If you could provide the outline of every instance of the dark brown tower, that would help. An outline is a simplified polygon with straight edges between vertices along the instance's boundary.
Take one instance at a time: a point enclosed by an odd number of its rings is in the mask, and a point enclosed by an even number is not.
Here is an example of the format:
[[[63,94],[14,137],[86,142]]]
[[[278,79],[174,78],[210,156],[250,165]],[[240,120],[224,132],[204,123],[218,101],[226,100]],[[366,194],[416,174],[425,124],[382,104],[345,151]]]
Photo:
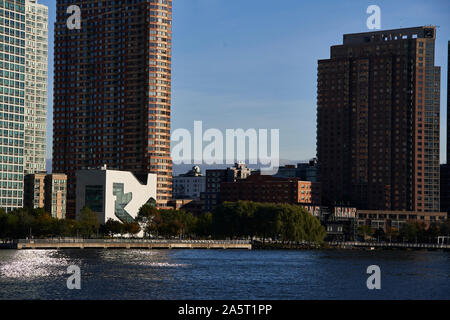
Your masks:
[[[450,164],[450,114],[450,80],[449,82],[450,76],[450,41],[448,41],[448,54],[447,75],[447,155],[446,162],[449,166]]]
[[[324,201],[330,205],[341,202],[351,203],[361,209],[439,211],[439,168],[440,68],[434,65],[435,27],[418,27],[413,28],[344,35],[344,44],[331,47],[331,59],[319,61],[318,76],[318,128],[317,147]]]
[[[68,1],[57,0],[57,19],[55,24],[54,87],[54,127],[53,150],[53,172],[68,174],[68,216],[75,217],[75,171],[105,165],[115,169],[131,171],[138,175],[144,175],[150,172],[158,174],[158,205],[163,207],[171,197],[172,183],[172,163],[170,155],[172,12],[172,1],[140,0],[107,1],[101,0],[81,0],[76,3],[81,9],[81,30],[69,30],[66,23],[69,16],[66,12],[69,5]]]

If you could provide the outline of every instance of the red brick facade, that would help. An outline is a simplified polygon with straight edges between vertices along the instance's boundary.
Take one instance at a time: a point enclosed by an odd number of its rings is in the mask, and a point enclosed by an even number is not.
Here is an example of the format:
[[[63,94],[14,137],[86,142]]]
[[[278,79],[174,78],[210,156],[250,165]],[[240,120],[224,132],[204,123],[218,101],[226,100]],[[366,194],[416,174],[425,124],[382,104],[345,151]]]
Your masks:
[[[106,165],[110,168],[132,172],[138,176],[154,173],[158,173],[157,194],[157,204],[162,207],[171,199],[172,187],[172,163],[170,155],[171,105],[172,15],[172,1],[140,0],[107,1],[103,0],[81,0],[76,3],[81,8],[81,30],[69,30],[66,25],[68,1],[58,0],[57,5],[57,20],[55,24],[55,36],[53,172],[68,174],[68,216],[75,216],[75,174],[77,170],[98,167]]]
[[[321,184],[312,182],[302,181],[296,178],[278,178],[271,176],[267,176],[256,174],[249,177],[245,180],[240,180],[236,182],[225,182],[221,184],[220,195],[221,202],[235,202],[241,200],[266,203],[306,204],[320,204],[321,192]]]

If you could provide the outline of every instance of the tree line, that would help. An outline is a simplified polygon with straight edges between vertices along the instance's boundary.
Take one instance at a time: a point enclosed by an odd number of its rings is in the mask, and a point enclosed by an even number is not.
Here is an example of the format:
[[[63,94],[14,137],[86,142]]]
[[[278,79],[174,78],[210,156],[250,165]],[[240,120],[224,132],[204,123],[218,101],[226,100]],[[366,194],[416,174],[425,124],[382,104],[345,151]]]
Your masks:
[[[151,205],[144,205],[140,210],[134,222],[124,223],[110,219],[104,224],[99,223],[97,215],[93,211],[86,207],[81,210],[78,220],[64,219],[56,219],[42,209],[18,209],[8,214],[0,208],[0,239],[7,239],[62,237],[73,237],[96,238],[124,236],[137,236],[142,230],[144,237],[193,239],[200,238],[229,239],[255,237],[276,239],[286,241],[299,241],[322,242],[326,236],[326,232],[318,220],[301,207],[292,205],[253,203],[253,202],[240,201],[235,203],[225,203],[221,205],[212,213],[208,212],[200,215],[193,215],[184,211],[168,210],[160,210]]]
[[[141,225],[145,235],[192,237],[212,237],[216,239],[223,239],[246,238],[252,237],[278,239],[284,241],[298,241],[323,242],[326,232],[319,220],[311,215],[302,207],[293,205],[258,203],[245,201],[233,202],[226,202],[217,207],[214,213],[205,213],[199,216],[194,216],[183,211],[159,210],[150,206],[144,206],[140,211],[136,220]]]
[[[436,238],[440,236],[450,236],[450,221],[448,220],[443,222],[439,222],[432,223],[428,228],[423,222],[415,221],[406,221],[399,229],[394,227],[389,228],[386,232],[382,229],[375,229],[369,226],[360,226],[358,229],[358,235],[364,240],[374,240],[384,242],[393,242],[400,243],[398,242],[419,243],[436,243]]]
[[[215,210],[213,217],[212,229],[214,234],[219,237],[258,237],[264,240],[268,238],[284,241],[304,241],[320,243],[323,242],[326,236],[326,231],[317,218],[313,216],[302,207],[294,205],[284,204],[258,203],[245,201],[230,203],[224,203]]]
[[[100,226],[97,215],[88,208],[85,208],[81,211],[79,220],[63,219],[57,219],[53,217],[43,209],[17,209],[8,214],[0,207],[0,239],[21,239],[33,237],[35,238],[54,237],[90,237],[100,232]]]
[[[111,220],[103,224],[99,223],[97,215],[87,207],[82,209],[78,220],[54,218],[43,209],[18,209],[8,214],[0,208],[0,239],[10,239],[64,237],[105,238],[121,236],[135,237],[142,232],[146,238],[212,239],[231,239],[252,237],[285,241],[304,241],[320,243],[324,241],[326,234],[325,230],[318,219],[299,206],[283,204],[274,204],[240,201],[223,203],[212,213],[204,213],[200,215],[193,215],[184,211],[168,210],[160,210],[151,205],[144,205],[139,211],[138,215],[134,221],[127,223]],[[427,228],[424,224],[417,221],[408,221],[401,226],[400,230],[391,227],[386,233],[381,229],[376,230],[368,226],[359,226],[358,233],[361,239],[397,242],[435,243],[438,236],[450,236],[450,221],[432,224]]]

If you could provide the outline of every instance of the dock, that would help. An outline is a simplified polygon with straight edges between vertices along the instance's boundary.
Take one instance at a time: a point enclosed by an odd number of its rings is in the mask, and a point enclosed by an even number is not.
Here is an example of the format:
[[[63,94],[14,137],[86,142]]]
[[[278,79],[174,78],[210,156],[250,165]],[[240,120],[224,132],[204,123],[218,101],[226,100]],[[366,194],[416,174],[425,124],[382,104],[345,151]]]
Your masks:
[[[389,249],[417,250],[443,250],[445,251],[450,250],[450,244],[433,244],[427,243],[429,244],[419,243],[398,243],[376,242],[331,242],[328,243],[331,247],[344,249],[348,248],[352,248]]]
[[[207,249],[226,250],[231,249],[248,250],[252,250],[252,245],[250,241],[220,241],[198,240],[150,240],[114,239],[108,240],[86,239],[72,239],[68,240],[50,239],[39,240],[20,240],[8,243],[0,243],[0,249],[29,250],[88,249],[161,249],[165,250],[169,249]]]

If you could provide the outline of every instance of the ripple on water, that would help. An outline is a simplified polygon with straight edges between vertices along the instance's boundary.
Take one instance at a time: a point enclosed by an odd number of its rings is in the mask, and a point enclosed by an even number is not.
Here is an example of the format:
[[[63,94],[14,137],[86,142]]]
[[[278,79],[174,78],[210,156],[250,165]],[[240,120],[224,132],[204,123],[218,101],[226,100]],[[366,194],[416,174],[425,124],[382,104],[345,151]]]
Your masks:
[[[166,260],[170,259],[165,251],[156,251],[134,250],[127,251],[104,251],[102,254],[102,259],[106,261],[116,261],[119,259],[125,261],[130,265],[142,266],[144,267],[167,268],[185,268],[191,266],[190,264],[176,263],[168,261]]]
[[[185,268],[191,266],[187,264],[181,264],[162,262],[148,262],[142,261],[144,262],[134,263],[134,264],[142,266],[154,267],[167,268]]]
[[[3,278],[16,279],[32,279],[50,277],[62,275],[66,273],[63,267],[69,265],[69,261],[65,258],[58,255],[56,250],[48,251],[39,251],[20,251],[16,252],[13,258],[8,263],[2,264],[0,262],[0,274]]]
[[[177,251],[163,250],[144,251],[132,250],[69,250],[65,251],[0,251],[0,299],[173,299],[177,300],[192,299],[240,299],[244,300],[255,299],[397,299],[450,299],[450,254],[445,252],[359,252],[345,251],[341,252],[315,251],[218,251],[184,250]],[[80,292],[67,290],[67,265],[79,265],[82,271],[82,288]],[[375,292],[366,288],[368,265],[379,265],[382,270],[382,290]]]

